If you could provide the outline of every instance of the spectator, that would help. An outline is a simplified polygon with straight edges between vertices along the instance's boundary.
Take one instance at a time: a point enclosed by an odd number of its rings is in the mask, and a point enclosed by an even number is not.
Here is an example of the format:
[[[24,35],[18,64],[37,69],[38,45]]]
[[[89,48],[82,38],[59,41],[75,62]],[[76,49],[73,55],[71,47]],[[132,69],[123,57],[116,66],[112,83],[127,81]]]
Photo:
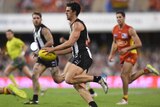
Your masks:
[[[150,10],[153,11],[160,11],[160,0],[150,0]]]

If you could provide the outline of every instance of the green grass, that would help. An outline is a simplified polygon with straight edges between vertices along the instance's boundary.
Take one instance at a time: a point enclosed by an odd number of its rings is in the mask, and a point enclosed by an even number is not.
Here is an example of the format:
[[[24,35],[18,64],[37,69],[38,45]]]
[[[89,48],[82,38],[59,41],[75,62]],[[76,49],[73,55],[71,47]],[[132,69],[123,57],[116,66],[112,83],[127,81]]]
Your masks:
[[[45,95],[39,97],[39,105],[24,105],[23,102],[27,100],[24,100],[11,95],[0,95],[0,107],[88,107],[88,106],[84,101],[77,93],[74,89],[48,89]],[[123,105],[123,107],[160,107],[160,89],[130,89],[129,92],[129,104],[127,105]],[[122,95],[122,90],[120,89],[110,89],[108,94],[104,94],[102,89],[95,89],[95,90],[98,94],[98,95],[95,99],[95,100],[99,106],[100,107],[122,107],[115,104],[116,103],[121,99]],[[29,98],[33,97],[32,96],[32,90],[30,89],[24,89],[27,93]]]

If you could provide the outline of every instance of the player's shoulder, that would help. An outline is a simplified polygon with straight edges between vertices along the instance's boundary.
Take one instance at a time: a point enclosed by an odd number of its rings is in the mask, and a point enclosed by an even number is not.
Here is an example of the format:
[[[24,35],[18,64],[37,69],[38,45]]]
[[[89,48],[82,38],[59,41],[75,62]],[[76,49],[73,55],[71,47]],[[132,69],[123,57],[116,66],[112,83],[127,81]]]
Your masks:
[[[113,30],[118,28],[118,24],[116,24],[113,28]]]
[[[125,28],[129,29],[133,29],[133,27],[131,25],[125,24]]]
[[[118,31],[118,24],[114,26],[112,30],[112,33],[114,33],[117,29]]]
[[[16,37],[15,37],[11,40],[16,41],[21,41],[21,39]]]
[[[78,21],[77,21],[73,23],[72,28],[72,29],[76,30],[80,30],[80,31],[84,29],[84,24]]]

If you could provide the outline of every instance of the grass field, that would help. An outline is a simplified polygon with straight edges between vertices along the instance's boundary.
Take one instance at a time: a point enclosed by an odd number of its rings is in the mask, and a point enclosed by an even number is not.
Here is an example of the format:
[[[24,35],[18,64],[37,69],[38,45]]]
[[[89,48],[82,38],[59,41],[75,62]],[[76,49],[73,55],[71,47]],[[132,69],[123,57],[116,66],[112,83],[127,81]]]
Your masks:
[[[40,96],[39,101],[39,105],[24,105],[23,102],[27,100],[25,100],[14,96],[8,95],[0,95],[0,107],[89,107],[77,93],[74,89],[48,89],[45,95],[44,96]],[[122,105],[125,107],[160,107],[160,89],[130,89],[129,92],[129,104],[127,105]],[[98,95],[95,99],[96,102],[98,103],[99,107],[122,107],[115,104],[116,102],[120,100],[122,91],[121,89],[110,89],[108,94],[105,95],[102,90],[103,89],[95,89],[95,90],[98,94]],[[27,93],[29,98],[33,97],[32,96],[32,90],[30,89],[24,89]]]

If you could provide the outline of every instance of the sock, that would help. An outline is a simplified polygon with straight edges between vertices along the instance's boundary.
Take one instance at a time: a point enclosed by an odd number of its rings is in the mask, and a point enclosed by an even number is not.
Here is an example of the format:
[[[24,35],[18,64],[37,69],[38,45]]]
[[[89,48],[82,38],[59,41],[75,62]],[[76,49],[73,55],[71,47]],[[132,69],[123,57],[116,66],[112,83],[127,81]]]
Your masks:
[[[89,90],[90,94],[94,94],[95,93],[93,89],[91,87]]]
[[[38,101],[38,95],[34,94],[36,95],[33,95],[33,99],[31,100],[35,101]]]
[[[128,95],[124,95],[123,98],[124,100],[128,101]]]
[[[101,78],[101,76],[94,76],[93,81],[94,82],[99,82],[99,81]]]
[[[89,106],[92,107],[98,107],[95,101],[91,101],[90,103],[89,101]]]
[[[7,87],[4,87],[3,90],[3,94],[11,94]]]
[[[11,73],[9,76],[9,77],[13,84],[17,87],[18,87],[18,86],[14,77]]]

